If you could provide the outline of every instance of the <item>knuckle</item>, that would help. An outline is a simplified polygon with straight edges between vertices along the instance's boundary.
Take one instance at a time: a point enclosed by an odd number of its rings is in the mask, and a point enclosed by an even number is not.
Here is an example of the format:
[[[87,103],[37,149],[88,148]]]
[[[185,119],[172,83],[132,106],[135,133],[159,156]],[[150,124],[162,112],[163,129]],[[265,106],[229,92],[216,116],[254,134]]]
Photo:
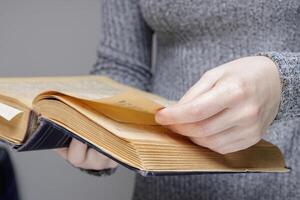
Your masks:
[[[89,167],[90,168],[97,170],[105,169],[107,164],[109,160],[106,156],[103,155],[98,153],[96,150],[92,149],[90,149],[89,152],[88,152],[91,159],[89,159],[86,163]]]
[[[200,125],[199,127],[198,134],[199,137],[204,137],[208,136],[210,132],[209,133],[209,129],[208,126],[204,125]]]
[[[208,144],[207,138],[203,137],[204,138],[191,138],[191,140],[195,143],[200,146],[207,147],[207,149],[209,145]]]
[[[195,136],[195,137],[197,136],[197,132],[194,129],[194,128],[187,125],[182,125],[178,124],[180,125],[171,125],[165,126],[173,132],[179,134],[191,137]]]
[[[222,154],[224,154],[228,153],[225,148],[222,147],[221,142],[215,139],[212,139],[208,137],[202,137],[204,138],[199,138],[191,140],[193,141],[193,142],[199,145],[210,149],[215,152]]]
[[[191,137],[190,140],[194,143],[200,146],[203,146],[199,138]]]
[[[210,149],[220,154],[224,154],[223,155],[227,153],[225,149],[223,148],[219,148],[221,147],[217,148],[214,148]]]
[[[190,106],[189,113],[193,116],[201,116],[201,115],[203,112],[201,106],[197,105],[199,104],[194,103]]]
[[[255,104],[252,104],[252,105],[248,107],[246,116],[248,117],[245,117],[249,120],[253,121],[258,119],[260,115],[261,110],[259,106]]]
[[[260,141],[260,137],[254,137],[250,139],[244,149],[245,149],[256,144],[256,143]]]
[[[225,81],[221,84],[219,86],[223,92],[232,97],[232,99],[236,101],[240,101],[246,99],[248,96],[247,87],[246,89],[245,83],[239,80],[234,80],[230,79],[232,80],[227,80]]]
[[[69,163],[76,167],[79,167],[83,164],[84,160],[85,159],[79,159],[73,156],[70,156],[68,159]]]
[[[259,136],[257,137],[255,137],[252,143],[254,143],[252,145],[256,144],[257,143],[261,140],[261,137]]]
[[[218,149],[220,147],[220,143],[217,139],[213,139],[209,137],[206,137],[205,139],[205,143],[208,148],[213,149]]]
[[[176,133],[179,133],[180,128],[179,130],[178,125],[167,125],[166,127],[172,131]]]
[[[235,78],[231,78],[223,82],[223,86],[228,94],[232,95],[235,99],[240,100],[245,99],[247,96],[247,83],[246,85],[245,81]]]
[[[116,162],[111,159],[108,159],[107,163],[107,167],[105,168],[116,168],[118,165]]]
[[[100,170],[104,169],[109,168],[108,162],[96,162],[93,167],[95,170]]]
[[[247,84],[245,80],[239,78],[235,78],[234,81],[235,84],[237,88],[239,88],[243,90],[245,90],[247,88]]]
[[[260,136],[261,135],[262,129],[260,123],[255,123],[252,128],[252,132],[253,132],[255,136]]]
[[[237,99],[245,99],[247,96],[246,88],[244,83],[241,81],[236,81],[233,85],[232,87],[234,94]]]
[[[213,150],[214,149],[219,149],[217,148],[221,147],[220,142],[218,140],[210,138],[211,137],[202,137],[200,138],[192,139],[193,142],[199,145]]]
[[[225,154],[223,155],[231,153],[238,151],[238,149],[225,149],[227,150],[222,150],[224,151],[220,154]]]
[[[260,125],[259,127],[258,125],[254,127],[254,131],[253,136],[254,134],[254,139],[259,140],[262,136],[262,131],[260,127]]]
[[[241,146],[239,150],[243,150],[248,148],[256,144],[260,139],[256,138],[251,138],[253,139],[248,140],[247,144],[246,142],[245,145]]]
[[[212,148],[213,146],[213,142],[210,138],[206,137],[202,138],[201,140],[204,146],[209,147],[207,148]]]

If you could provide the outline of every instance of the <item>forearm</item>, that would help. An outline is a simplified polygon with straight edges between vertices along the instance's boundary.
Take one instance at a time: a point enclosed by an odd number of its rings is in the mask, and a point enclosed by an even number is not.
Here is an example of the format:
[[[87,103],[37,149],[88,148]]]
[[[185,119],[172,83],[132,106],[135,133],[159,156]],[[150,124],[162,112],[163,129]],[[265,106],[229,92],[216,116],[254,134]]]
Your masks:
[[[149,89],[151,78],[151,62],[152,40],[152,35],[153,33],[144,20],[140,12],[138,1],[134,0],[129,0],[125,1],[121,0],[102,0],[101,7],[102,20],[100,44],[98,50],[98,58],[91,73],[96,74],[106,75],[122,83],[130,85],[145,90]]]
[[[135,87],[144,90],[149,90],[150,82],[152,75],[147,65],[137,60],[131,60],[122,54],[118,54],[113,52],[110,48],[105,46],[101,46],[98,51],[98,59],[91,72],[92,74],[103,75],[107,76],[121,83]]]

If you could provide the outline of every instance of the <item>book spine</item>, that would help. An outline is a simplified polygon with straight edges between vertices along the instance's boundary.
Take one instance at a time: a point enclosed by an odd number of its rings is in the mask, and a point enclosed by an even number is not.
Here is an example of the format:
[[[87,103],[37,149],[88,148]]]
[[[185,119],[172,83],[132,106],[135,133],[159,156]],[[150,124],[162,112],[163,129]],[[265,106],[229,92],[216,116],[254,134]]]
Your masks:
[[[69,146],[72,137],[70,135],[69,131],[57,125],[53,122],[42,117],[38,116],[33,116],[37,114],[32,114],[33,118],[30,125],[29,124],[28,135],[25,143],[19,146],[14,147],[18,151],[23,151],[44,150],[49,149],[60,148]]]
[[[26,141],[23,145],[13,147],[19,152],[27,151],[42,150],[58,148],[65,147],[69,146],[69,144],[72,138],[75,138],[80,141],[86,144],[90,147],[112,159],[127,168],[134,171],[139,174],[145,177],[158,176],[179,175],[198,174],[202,172],[171,172],[173,171],[168,172],[164,171],[165,172],[150,171],[138,169],[127,164],[122,162],[111,155],[105,152],[101,149],[86,141],[82,138],[74,134],[70,131],[62,127],[47,119],[42,117],[38,117],[35,113],[31,114],[37,116],[33,116],[32,121],[29,127],[28,133],[28,137]]]

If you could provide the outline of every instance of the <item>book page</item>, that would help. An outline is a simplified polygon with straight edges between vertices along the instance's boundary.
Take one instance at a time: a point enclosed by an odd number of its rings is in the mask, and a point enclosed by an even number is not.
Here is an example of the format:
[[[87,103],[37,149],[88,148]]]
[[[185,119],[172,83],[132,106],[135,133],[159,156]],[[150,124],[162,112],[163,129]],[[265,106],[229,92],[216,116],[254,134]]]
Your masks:
[[[118,83],[110,79],[103,76],[91,76],[81,76],[59,77],[37,77],[15,78],[0,78],[0,94],[7,95],[25,101],[26,104],[31,106],[33,100],[39,95],[43,93],[56,92],[62,93],[67,95],[81,99],[93,100],[97,100],[105,98],[114,96],[121,93],[129,91],[136,93],[138,93],[146,98],[150,99],[159,104],[164,106],[169,105],[170,102],[160,97],[137,89],[124,85]]]
[[[159,142],[169,142],[173,140],[178,137],[184,137],[177,134],[175,134],[175,137],[170,137],[171,131],[161,126],[145,125],[144,122],[136,123],[121,123],[117,121],[105,116],[98,112],[94,109],[91,109],[87,106],[74,101],[74,99],[67,98],[60,101],[51,99],[47,99],[37,102],[35,111],[36,110],[40,113],[45,117],[49,119],[61,122],[66,121],[79,121],[84,125],[89,121],[93,122],[109,131],[115,135],[121,138],[128,140],[133,140]],[[71,125],[69,128],[74,129]]]
[[[23,112],[23,111],[16,108],[0,102],[0,117],[1,117],[8,121],[12,120],[12,119]]]
[[[159,96],[149,93],[127,86],[118,83],[108,78],[101,76],[77,76],[73,77],[50,77],[6,78],[0,78],[0,94],[15,98],[23,103],[31,109],[35,103],[44,99],[57,99],[62,100],[66,98],[73,98],[73,100],[83,103],[114,120],[121,122],[152,125],[156,125],[154,118],[154,116],[158,109],[170,104],[171,102]]]
[[[46,93],[39,96],[39,98],[34,101],[34,109],[37,110],[37,106],[40,101],[55,100],[63,102],[69,106],[73,108],[78,108],[80,112],[86,112],[80,107],[88,108],[93,111],[99,115],[104,115],[115,121],[126,123],[135,124],[153,125],[157,125],[154,117],[156,112],[163,106],[145,97],[138,93],[128,91],[111,97],[95,100],[91,100],[81,99],[60,93]],[[83,105],[79,107],[79,105]]]
[[[105,80],[105,78],[93,76],[83,76],[79,77],[39,77],[17,78],[0,78],[0,94],[9,96],[20,100],[28,106],[32,106],[32,101],[40,94],[44,92],[51,91],[55,91],[63,93],[74,96],[79,98],[92,99],[99,99],[112,96],[117,94],[127,89],[125,86],[123,87],[111,84]]]

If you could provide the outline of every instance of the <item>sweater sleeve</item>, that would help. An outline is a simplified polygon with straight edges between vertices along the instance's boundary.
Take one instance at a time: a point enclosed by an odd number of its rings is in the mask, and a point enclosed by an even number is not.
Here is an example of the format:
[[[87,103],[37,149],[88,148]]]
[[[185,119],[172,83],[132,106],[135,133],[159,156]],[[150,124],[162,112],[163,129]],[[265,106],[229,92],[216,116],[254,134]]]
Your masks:
[[[101,16],[102,24],[101,22],[100,44],[98,48],[98,56],[97,61],[91,72],[92,74],[105,75],[119,82],[139,88],[143,90],[149,90],[151,76],[151,62],[152,40],[153,31],[149,28],[144,20],[140,11],[138,0],[101,0]]]
[[[282,52],[267,52],[259,54],[268,57],[274,61],[278,68],[281,80],[282,92],[280,105],[278,113],[274,121],[275,122],[283,121],[293,119],[300,116],[300,53]]]

